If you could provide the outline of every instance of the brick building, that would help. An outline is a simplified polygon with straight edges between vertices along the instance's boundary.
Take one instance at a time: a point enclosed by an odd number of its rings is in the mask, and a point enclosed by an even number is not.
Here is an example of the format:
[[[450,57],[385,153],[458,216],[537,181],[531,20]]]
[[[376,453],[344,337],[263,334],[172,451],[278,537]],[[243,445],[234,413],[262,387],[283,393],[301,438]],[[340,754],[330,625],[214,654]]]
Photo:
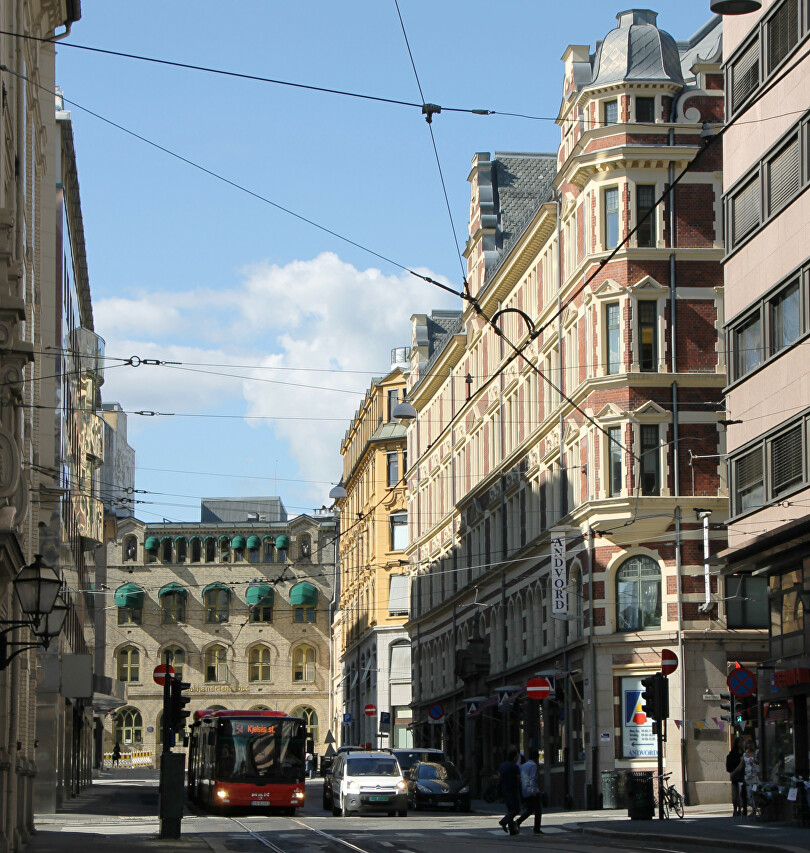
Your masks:
[[[664,764],[692,803],[727,800],[727,776],[717,755],[727,752],[728,737],[718,704],[729,661],[754,659],[764,653],[763,633],[752,625],[740,596],[728,599],[704,557],[724,548],[727,493],[721,457],[725,450],[721,169],[720,146],[703,151],[702,129],[723,119],[720,18],[714,18],[689,40],[678,42],[657,26],[656,12],[630,9],[595,49],[574,44],[565,49],[559,149],[553,154],[477,153],[472,163],[467,278],[476,306],[467,306],[454,328],[419,347],[414,333],[408,398],[419,414],[408,431],[409,557],[413,569],[411,619],[415,742],[443,747],[467,769],[487,778],[511,742],[541,750],[546,790],[554,804],[596,805],[602,791],[602,771],[654,769],[658,750],[640,701],[641,679],[659,669],[662,648],[675,650],[681,663],[669,683],[671,716]],[[553,690],[541,704],[527,699],[524,685],[539,672],[551,677]],[[443,710],[442,725],[429,725],[428,709]],[[500,336],[482,319],[498,317]],[[668,186],[688,166],[688,172],[668,194]]]
[[[322,512],[288,518],[280,498],[202,499],[200,522],[147,524],[135,518],[118,518],[115,534],[107,543],[106,642],[109,672],[127,685],[126,704],[109,714],[105,734],[106,752],[118,741],[125,753],[135,750],[158,755],[161,745],[162,690],[153,680],[153,668],[164,661],[167,650],[173,654],[173,666],[191,686],[189,712],[209,708],[280,710],[306,719],[315,754],[323,754],[329,719],[329,614],[334,584],[336,523],[332,513]]]

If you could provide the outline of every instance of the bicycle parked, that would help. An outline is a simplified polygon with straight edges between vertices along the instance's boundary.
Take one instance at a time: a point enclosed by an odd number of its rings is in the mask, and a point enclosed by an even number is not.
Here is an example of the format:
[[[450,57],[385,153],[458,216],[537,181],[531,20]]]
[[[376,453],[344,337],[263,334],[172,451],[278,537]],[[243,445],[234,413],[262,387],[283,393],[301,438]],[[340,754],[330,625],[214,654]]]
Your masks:
[[[676,790],[675,786],[666,784],[667,780],[672,776],[672,772],[653,777],[659,780],[658,791],[659,801],[663,803],[663,815],[668,820],[670,816],[670,812],[675,812],[679,818],[684,818],[684,805],[683,796]]]

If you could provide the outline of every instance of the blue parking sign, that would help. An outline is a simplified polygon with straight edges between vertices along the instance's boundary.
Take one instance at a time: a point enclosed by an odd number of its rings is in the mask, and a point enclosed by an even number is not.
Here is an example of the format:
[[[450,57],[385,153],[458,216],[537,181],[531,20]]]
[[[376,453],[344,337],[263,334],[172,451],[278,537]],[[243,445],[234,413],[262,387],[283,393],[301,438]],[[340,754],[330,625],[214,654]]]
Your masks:
[[[352,714],[350,713],[344,713],[343,717],[343,721],[344,725],[346,724],[350,724],[352,721]]]

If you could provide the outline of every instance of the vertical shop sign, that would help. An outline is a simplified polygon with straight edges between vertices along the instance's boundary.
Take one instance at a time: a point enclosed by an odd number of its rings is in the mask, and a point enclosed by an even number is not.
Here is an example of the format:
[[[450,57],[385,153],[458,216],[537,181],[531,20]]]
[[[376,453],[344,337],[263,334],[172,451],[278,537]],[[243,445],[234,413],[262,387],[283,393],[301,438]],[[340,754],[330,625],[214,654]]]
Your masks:
[[[657,758],[657,741],[652,729],[652,720],[647,718],[643,710],[642,694],[644,689],[640,678],[621,678],[622,704],[622,758]]]
[[[566,589],[567,583],[566,550],[565,530],[551,530],[551,571],[552,593],[552,615],[565,617],[568,612],[568,605]]]

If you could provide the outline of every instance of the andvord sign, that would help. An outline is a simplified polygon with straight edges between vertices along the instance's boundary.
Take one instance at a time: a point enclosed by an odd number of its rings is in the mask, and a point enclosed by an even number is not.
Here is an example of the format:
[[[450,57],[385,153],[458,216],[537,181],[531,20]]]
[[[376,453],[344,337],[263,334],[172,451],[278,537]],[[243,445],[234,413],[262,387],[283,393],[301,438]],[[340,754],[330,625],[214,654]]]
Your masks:
[[[552,616],[566,616],[568,612],[568,605],[566,589],[567,585],[566,548],[565,530],[551,530],[551,572],[552,594]]]

